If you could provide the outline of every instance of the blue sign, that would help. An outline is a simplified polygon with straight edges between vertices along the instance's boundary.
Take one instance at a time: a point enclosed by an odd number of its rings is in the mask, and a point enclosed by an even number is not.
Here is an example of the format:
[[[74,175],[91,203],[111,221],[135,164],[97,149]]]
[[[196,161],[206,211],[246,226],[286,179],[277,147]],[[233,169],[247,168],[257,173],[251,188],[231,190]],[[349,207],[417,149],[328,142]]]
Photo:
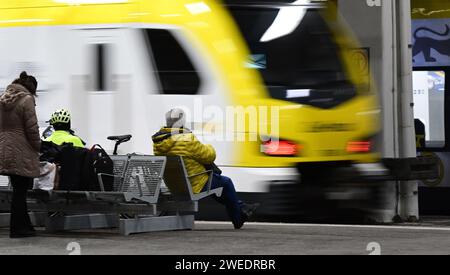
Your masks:
[[[450,66],[450,19],[427,19],[425,20],[413,20],[412,24],[413,28],[413,63],[415,67],[431,67]]]

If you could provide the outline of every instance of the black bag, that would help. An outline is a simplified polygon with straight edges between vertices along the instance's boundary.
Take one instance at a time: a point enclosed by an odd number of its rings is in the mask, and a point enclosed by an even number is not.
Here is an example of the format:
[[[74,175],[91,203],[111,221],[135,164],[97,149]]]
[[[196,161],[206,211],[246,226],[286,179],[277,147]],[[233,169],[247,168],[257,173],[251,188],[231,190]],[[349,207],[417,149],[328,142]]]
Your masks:
[[[61,161],[59,160],[63,146],[56,145],[55,143],[47,141],[42,141],[41,143],[40,154],[40,161],[43,162],[58,163]]]
[[[83,174],[83,178],[86,184],[86,191],[102,191],[98,178],[98,174],[104,174],[113,175],[113,162],[109,156],[106,152],[100,145],[96,144],[90,149],[85,161]],[[110,192],[113,191],[114,178],[110,176],[102,176],[104,191]]]
[[[84,161],[89,152],[87,149],[74,147],[72,144],[63,144],[61,147],[61,151],[58,157],[58,163],[60,164],[61,168],[59,173],[60,177],[59,190],[74,191],[85,191],[84,180],[82,176],[82,172],[84,168]]]

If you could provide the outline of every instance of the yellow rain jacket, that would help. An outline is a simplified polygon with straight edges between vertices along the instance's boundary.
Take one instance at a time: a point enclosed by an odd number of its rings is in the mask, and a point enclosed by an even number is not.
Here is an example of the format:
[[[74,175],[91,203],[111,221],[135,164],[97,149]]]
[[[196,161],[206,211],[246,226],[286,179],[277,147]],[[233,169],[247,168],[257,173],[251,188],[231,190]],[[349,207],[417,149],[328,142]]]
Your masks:
[[[215,149],[210,145],[204,145],[197,139],[193,133],[186,129],[170,128],[163,128],[152,137],[153,142],[154,154],[158,156],[181,156],[183,157],[187,172],[190,175],[195,175],[206,171],[205,166],[213,163],[216,157]],[[200,193],[207,182],[208,178],[208,174],[202,174],[191,178],[191,182],[192,188],[194,193]]]

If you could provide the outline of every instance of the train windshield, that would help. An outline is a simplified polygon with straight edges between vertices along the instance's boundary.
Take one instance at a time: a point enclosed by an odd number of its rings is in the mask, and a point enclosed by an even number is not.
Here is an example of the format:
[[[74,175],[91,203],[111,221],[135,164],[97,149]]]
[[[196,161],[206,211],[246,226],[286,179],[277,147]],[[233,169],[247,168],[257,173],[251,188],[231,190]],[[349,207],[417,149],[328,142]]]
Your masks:
[[[249,46],[251,53],[246,66],[257,69],[260,71],[273,98],[324,108],[332,108],[348,100],[356,95],[356,89],[348,79],[339,55],[339,47],[334,41],[330,28],[323,18],[319,9],[308,8],[303,6],[262,7],[258,6],[230,6],[229,8],[243,35]]]

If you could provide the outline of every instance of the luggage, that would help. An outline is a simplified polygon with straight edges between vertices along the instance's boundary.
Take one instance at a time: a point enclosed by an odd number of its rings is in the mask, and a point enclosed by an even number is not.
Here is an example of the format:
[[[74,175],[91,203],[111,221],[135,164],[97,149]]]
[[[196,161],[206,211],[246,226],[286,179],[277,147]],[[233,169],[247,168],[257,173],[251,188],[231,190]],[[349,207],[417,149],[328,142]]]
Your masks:
[[[113,162],[109,156],[106,152],[100,145],[96,144],[89,151],[86,156],[84,163],[82,174],[82,179],[85,184],[84,191],[102,191],[98,178],[97,174],[104,174],[113,175]],[[104,191],[108,192],[113,191],[114,178],[110,176],[103,176],[102,179],[103,181]]]
[[[82,176],[85,165],[85,160],[89,154],[89,150],[82,148],[77,148],[70,144],[63,144],[60,154],[58,158],[60,167],[60,179],[59,190],[74,191],[85,191],[85,184],[84,180]]]
[[[101,187],[97,176],[99,173],[113,175],[113,162],[104,149],[99,145],[94,145],[90,150],[88,149],[75,147],[71,144],[55,145],[48,141],[41,157],[41,161],[45,161],[58,163],[61,168],[59,174],[59,183],[58,190],[73,191],[103,191]],[[110,176],[102,176],[104,191],[113,191],[114,178]]]

